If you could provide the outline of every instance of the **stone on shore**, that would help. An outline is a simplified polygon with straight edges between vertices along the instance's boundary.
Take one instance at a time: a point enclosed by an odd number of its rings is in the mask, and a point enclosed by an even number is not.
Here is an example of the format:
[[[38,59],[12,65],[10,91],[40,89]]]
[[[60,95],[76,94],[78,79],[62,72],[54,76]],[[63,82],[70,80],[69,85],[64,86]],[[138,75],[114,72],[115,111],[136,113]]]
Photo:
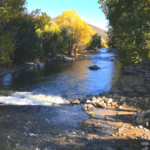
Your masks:
[[[101,93],[98,95],[103,96],[104,96],[108,98],[112,98],[112,94],[106,93]]]
[[[116,102],[112,102],[112,106],[117,106],[119,104]]]
[[[115,59],[111,59],[110,61],[115,61]]]
[[[146,78],[150,78],[150,73],[146,73],[145,76]]]
[[[120,79],[120,83],[123,88],[128,88],[134,86],[140,85],[141,84],[140,79],[140,77],[131,75],[123,75]]]
[[[72,62],[70,61],[75,60],[75,58],[71,57],[67,57],[66,55],[62,54],[58,54],[53,58],[50,60],[55,61],[59,61]]]
[[[144,146],[149,146],[150,145],[149,142],[142,142],[141,144]]]
[[[126,93],[131,93],[129,92],[133,93],[134,92],[133,88],[123,88],[122,91]]]
[[[90,66],[89,69],[92,70],[97,70],[101,68],[96,65],[92,65],[94,66]]]
[[[86,104],[81,108],[83,111],[87,111],[88,109],[88,111],[93,110],[96,108],[91,104]]]
[[[80,104],[80,101],[77,99],[73,101],[72,104]]]
[[[72,62],[72,60],[70,59],[65,59],[62,61],[68,62]]]
[[[127,97],[121,97],[120,102],[122,102],[126,101]]]
[[[119,96],[115,93],[113,96],[114,99],[117,99]]]
[[[87,100],[87,98],[79,98],[77,99],[81,102],[79,103],[85,103]]]
[[[116,89],[111,88],[109,92],[110,94],[119,93],[123,93],[123,91]]]

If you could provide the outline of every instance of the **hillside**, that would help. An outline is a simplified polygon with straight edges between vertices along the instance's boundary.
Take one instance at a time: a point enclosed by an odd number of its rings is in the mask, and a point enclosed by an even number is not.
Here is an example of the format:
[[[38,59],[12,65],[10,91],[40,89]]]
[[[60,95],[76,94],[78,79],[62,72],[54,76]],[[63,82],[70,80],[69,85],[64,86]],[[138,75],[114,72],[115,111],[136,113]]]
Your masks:
[[[101,39],[106,40],[107,35],[106,30],[101,29],[93,25],[89,24],[88,24],[91,28],[92,26],[92,29],[97,31],[98,35],[102,36],[101,37]],[[51,18],[53,19],[51,20],[55,22],[55,18]]]
[[[89,24],[88,25],[92,27],[92,29],[97,31],[98,35],[102,36],[101,37],[101,39],[106,40],[107,34],[106,30],[101,29],[93,25]]]

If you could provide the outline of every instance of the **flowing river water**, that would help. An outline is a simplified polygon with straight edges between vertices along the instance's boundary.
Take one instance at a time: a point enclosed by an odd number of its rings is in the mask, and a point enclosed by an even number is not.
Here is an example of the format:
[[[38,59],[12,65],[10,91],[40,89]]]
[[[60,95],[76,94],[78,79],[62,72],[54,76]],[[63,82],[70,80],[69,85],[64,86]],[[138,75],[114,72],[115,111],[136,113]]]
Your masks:
[[[119,71],[117,67],[118,63],[110,60],[115,58],[111,56],[115,54],[112,52],[106,52],[106,48],[102,48],[99,52],[91,54],[86,58],[80,56],[78,60],[71,62],[56,62],[44,63],[30,68],[25,70],[0,76],[0,88],[4,90],[13,90],[14,92],[9,96],[5,97],[0,97],[0,101],[7,104],[26,105],[50,105],[54,103],[67,103],[71,100],[81,97],[85,97],[87,95],[91,95],[98,94],[102,92],[108,92],[114,82],[114,79],[118,72]],[[100,67],[100,70],[89,70],[88,67],[95,64]]]
[[[0,150],[66,150],[77,150],[106,149],[112,150],[118,148],[125,150],[130,148],[128,146],[122,148],[121,143],[110,139],[103,139],[102,136],[106,134],[105,130],[111,130],[112,126],[107,123],[104,119],[105,113],[113,116],[114,112],[109,111],[101,109],[96,112],[98,117],[103,125],[103,128],[94,128],[86,126],[82,127],[81,122],[90,118],[86,113],[81,110],[82,105],[75,106],[69,105],[70,101],[80,97],[84,97],[87,95],[97,95],[103,92],[108,92],[113,85],[114,87],[119,71],[119,63],[116,61],[111,61],[111,59],[115,59],[115,52],[109,52],[104,48],[96,53],[90,53],[87,57],[79,56],[78,59],[72,62],[53,62],[45,63],[20,71],[0,76],[0,90],[12,91],[12,93],[6,96],[0,96],[0,118]],[[98,65],[101,69],[95,71],[87,68],[92,65]],[[94,132],[95,140],[92,140],[90,137]],[[132,146],[134,142],[130,142]],[[115,143],[117,143],[117,148],[115,144]]]

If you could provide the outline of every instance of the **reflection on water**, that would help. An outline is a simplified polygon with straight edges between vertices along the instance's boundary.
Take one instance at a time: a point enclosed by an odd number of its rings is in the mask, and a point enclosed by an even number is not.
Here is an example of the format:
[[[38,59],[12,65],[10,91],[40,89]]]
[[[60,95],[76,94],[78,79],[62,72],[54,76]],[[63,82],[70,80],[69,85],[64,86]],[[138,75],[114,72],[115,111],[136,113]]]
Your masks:
[[[0,97],[0,102],[12,102],[13,105],[19,101],[25,101],[27,102],[25,104],[47,105],[46,104],[54,103],[57,101],[56,103],[68,100],[71,100],[80,97],[84,97],[90,94],[98,94],[101,92],[108,92],[113,84],[113,79],[116,75],[117,70],[116,63],[107,58],[112,58],[113,52],[106,52],[106,48],[100,50],[100,52],[91,54],[86,58],[81,59],[71,62],[55,62],[43,63],[25,70],[1,76],[0,79],[0,88],[4,90],[5,89],[9,90],[18,91],[8,97]],[[102,69],[96,70],[90,70],[87,68],[91,65],[97,65]],[[19,97],[20,93],[24,97]]]
[[[8,73],[10,74],[7,74],[3,77],[2,82],[4,86],[6,86],[10,85],[10,83],[12,79],[12,73]]]

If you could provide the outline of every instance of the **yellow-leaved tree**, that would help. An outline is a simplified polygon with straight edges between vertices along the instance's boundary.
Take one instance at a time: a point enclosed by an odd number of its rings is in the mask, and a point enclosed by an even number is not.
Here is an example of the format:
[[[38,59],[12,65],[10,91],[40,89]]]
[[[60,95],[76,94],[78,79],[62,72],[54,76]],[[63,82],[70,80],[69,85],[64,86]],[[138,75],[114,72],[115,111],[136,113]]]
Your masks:
[[[81,19],[81,18],[77,12],[73,10],[68,10],[64,12],[63,11],[62,15],[61,15],[56,18],[55,19],[56,23],[59,27],[63,27],[67,28],[68,32],[69,46],[69,53],[71,56],[73,44],[77,43],[78,42],[82,42],[84,44],[88,43],[90,40],[94,32],[93,32],[92,28],[88,25],[87,25],[85,21]]]

